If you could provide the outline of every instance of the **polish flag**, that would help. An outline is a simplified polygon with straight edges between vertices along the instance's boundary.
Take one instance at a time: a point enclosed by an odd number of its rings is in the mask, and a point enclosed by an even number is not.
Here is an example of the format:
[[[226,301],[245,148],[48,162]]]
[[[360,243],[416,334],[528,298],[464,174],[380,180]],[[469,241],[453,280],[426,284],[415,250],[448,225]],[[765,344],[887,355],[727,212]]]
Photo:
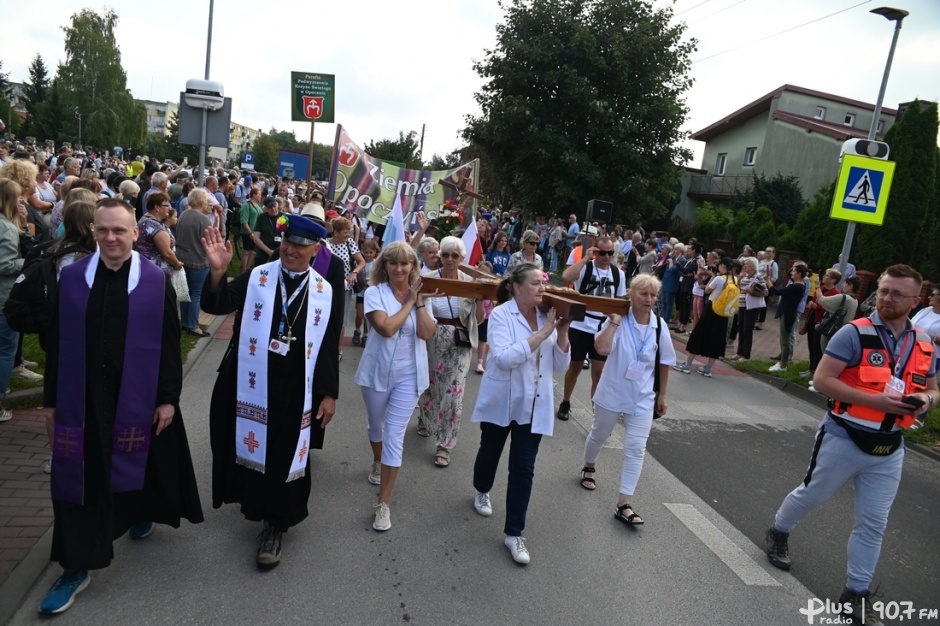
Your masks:
[[[401,200],[400,196],[396,195],[391,212],[388,217],[385,231],[382,238],[383,243],[388,244],[397,241],[406,241]]]
[[[470,266],[474,267],[482,260],[484,255],[481,243],[479,237],[475,219],[470,221],[470,224],[462,236],[462,240],[467,250],[467,257],[465,262]]]

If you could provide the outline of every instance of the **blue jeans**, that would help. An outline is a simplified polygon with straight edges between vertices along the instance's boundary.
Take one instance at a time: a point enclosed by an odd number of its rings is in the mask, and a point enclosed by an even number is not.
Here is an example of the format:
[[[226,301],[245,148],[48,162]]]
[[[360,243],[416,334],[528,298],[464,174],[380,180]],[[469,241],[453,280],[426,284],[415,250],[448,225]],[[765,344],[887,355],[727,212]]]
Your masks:
[[[190,302],[181,302],[180,307],[182,327],[188,329],[198,329],[201,298],[203,287],[210,270],[207,266],[206,268],[195,269],[184,267],[190,298]]]
[[[663,291],[661,294],[661,315],[667,324],[670,322],[673,314],[676,296],[676,292]]]
[[[19,338],[19,333],[8,326],[6,317],[0,313],[0,399],[4,399],[6,390],[10,380],[13,363],[17,350]]]
[[[531,493],[535,462],[542,435],[531,433],[531,424],[521,425],[513,420],[507,428],[486,422],[481,423],[481,441],[474,466],[473,485],[478,492],[487,493],[492,489],[498,465],[507,438],[511,433],[512,437],[509,455],[509,475],[506,499],[506,519],[504,529],[505,534],[511,536],[521,536],[524,530],[528,505]]]
[[[858,592],[866,592],[869,588],[878,562],[889,513],[897,492],[902,472],[905,450],[903,446],[888,456],[873,456],[861,451],[848,437],[843,428],[826,418],[819,427],[812,463],[804,481],[786,497],[776,514],[774,526],[777,530],[788,533],[810,512],[826,502],[849,480],[853,481],[855,494],[854,527],[849,539],[847,553],[847,589]]]

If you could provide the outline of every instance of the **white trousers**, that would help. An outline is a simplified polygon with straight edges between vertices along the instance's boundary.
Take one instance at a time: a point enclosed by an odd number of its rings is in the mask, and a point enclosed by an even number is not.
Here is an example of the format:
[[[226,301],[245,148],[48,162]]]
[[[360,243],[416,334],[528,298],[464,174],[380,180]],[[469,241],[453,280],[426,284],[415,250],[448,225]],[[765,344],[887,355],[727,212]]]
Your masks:
[[[652,425],[652,413],[644,415],[624,415],[625,432],[624,449],[624,458],[621,475],[620,494],[631,497],[634,493],[642,470],[646,445]],[[611,433],[621,414],[595,404],[594,421],[585,443],[584,460],[588,463],[596,463],[603,445]]]
[[[416,372],[413,366],[410,371],[397,371],[392,375],[395,379],[389,386],[388,390],[383,392],[364,386],[360,387],[368,415],[368,433],[369,441],[375,443],[382,442],[382,464],[392,467],[400,467],[402,463],[403,442],[406,429],[419,399],[416,384]]]

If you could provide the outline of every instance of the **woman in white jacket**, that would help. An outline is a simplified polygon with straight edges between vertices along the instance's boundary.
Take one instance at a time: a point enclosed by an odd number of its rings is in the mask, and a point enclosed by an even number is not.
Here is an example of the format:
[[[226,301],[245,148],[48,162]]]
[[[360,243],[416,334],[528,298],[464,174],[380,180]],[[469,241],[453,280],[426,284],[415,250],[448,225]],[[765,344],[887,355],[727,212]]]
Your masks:
[[[622,465],[618,500],[615,517],[628,525],[638,525],[644,523],[632,506],[632,500],[642,469],[646,445],[655,413],[662,416],[667,410],[667,391],[668,373],[676,358],[670,334],[663,320],[652,313],[661,285],[655,276],[642,274],[635,277],[629,287],[630,310],[627,316],[611,315],[607,324],[595,338],[595,350],[609,356],[594,394],[595,419],[585,444],[585,463],[580,475],[582,488],[595,489],[595,465],[604,444],[621,414],[625,422],[624,460]],[[657,349],[659,353],[659,391],[654,393],[655,367]]]
[[[427,342],[435,333],[436,325],[424,302],[425,295],[420,294],[420,269],[416,252],[404,242],[395,242],[386,246],[374,263],[369,281],[370,286],[364,293],[364,312],[375,332],[375,337],[367,343],[355,376],[355,382],[360,386],[368,416],[368,434],[373,453],[373,462],[368,479],[371,484],[380,485],[373,529],[386,532],[391,526],[389,504],[402,459],[404,433],[420,395],[429,385]]]
[[[491,346],[481,387],[471,421],[481,423],[481,440],[474,467],[473,483],[477,492],[474,505],[478,513],[484,516],[492,515],[489,493],[493,485],[498,465],[507,437],[512,436],[508,461],[509,471],[506,500],[505,543],[517,563],[526,564],[531,560],[522,536],[532,485],[536,455],[542,435],[552,436],[554,422],[553,373],[565,372],[570,362],[570,352],[567,332],[570,321],[556,318],[554,308],[544,313],[539,309],[545,289],[542,271],[531,263],[516,265],[499,286],[496,298],[502,303],[492,311],[488,324],[488,340]]]

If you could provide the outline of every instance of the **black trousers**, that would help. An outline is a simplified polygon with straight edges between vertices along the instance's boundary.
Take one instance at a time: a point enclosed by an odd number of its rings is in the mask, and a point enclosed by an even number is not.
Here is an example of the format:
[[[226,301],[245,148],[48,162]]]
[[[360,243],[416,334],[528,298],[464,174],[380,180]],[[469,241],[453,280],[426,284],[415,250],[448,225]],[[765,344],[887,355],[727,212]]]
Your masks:
[[[511,536],[521,536],[525,526],[528,505],[531,493],[535,462],[542,435],[531,433],[531,424],[521,425],[513,420],[507,428],[489,423],[481,423],[481,441],[474,466],[473,485],[478,492],[487,493],[492,489],[500,459],[507,437],[512,436],[509,455],[509,473],[506,500],[506,518],[504,528],[505,534]]]

